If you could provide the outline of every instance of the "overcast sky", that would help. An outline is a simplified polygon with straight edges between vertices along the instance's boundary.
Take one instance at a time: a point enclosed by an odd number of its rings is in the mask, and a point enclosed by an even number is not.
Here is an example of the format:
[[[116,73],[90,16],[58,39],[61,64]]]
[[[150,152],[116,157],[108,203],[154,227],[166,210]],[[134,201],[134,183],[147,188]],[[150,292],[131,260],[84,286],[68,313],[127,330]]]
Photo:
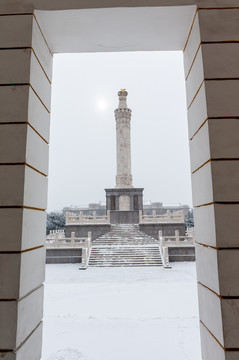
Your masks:
[[[191,204],[191,186],[186,108],[185,87],[183,65],[183,57],[181,52],[127,52],[129,53],[66,54],[54,55],[52,98],[48,206],[48,210],[61,210],[64,206],[75,205],[86,205],[92,202],[105,202],[105,188],[115,187],[116,163],[116,138],[114,110],[118,105],[118,98],[117,93],[119,89],[126,88],[128,92],[128,107],[132,109],[131,133],[132,168],[133,182],[134,187],[144,187],[144,201],[158,201],[170,204]]]

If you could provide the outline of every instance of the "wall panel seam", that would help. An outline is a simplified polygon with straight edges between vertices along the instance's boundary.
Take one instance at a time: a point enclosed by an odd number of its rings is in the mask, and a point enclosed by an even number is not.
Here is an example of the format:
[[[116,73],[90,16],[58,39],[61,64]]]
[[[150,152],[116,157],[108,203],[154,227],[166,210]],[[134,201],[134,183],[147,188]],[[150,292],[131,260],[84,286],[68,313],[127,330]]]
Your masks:
[[[202,123],[198,129],[193,135],[190,139],[191,142],[193,139],[196,135],[207,122],[209,119],[210,118],[206,118],[203,123]]]
[[[186,49],[191,35],[194,25],[198,11],[198,8],[197,8],[195,13],[193,19],[189,32],[187,38],[183,51],[184,53]]]
[[[201,319],[200,322],[210,334],[219,345],[224,351],[225,349],[221,343],[219,341],[214,335],[202,321]]]
[[[229,119],[227,120],[232,119],[239,120],[239,117],[231,116],[225,116],[221,117],[207,117],[204,121],[200,126],[198,129],[189,140],[191,141],[197,134],[206,123],[207,121],[212,120],[224,120]]]
[[[48,49],[51,56],[53,57],[53,53],[51,51],[47,41],[42,30],[36,17],[35,13],[33,13],[33,16],[39,29],[45,43]]]
[[[40,171],[34,167],[29,164],[24,162],[24,165],[30,168],[34,171],[45,177],[47,177],[47,174],[44,173]]]
[[[189,110],[197,96],[204,82],[217,81],[217,82],[222,81],[239,81],[239,78],[204,78],[204,79],[200,85],[188,107],[187,110]]]
[[[47,177],[47,174],[45,174],[35,168],[29,164],[25,162],[17,162],[13,163],[15,162],[11,163],[7,162],[5,163],[0,163],[0,166],[26,166],[30,168],[40,174],[45,177]]]
[[[211,159],[209,159],[205,162],[195,170],[191,172],[193,173],[191,174],[194,174],[203,167],[207,164],[213,160]]]
[[[210,334],[214,339],[220,346],[224,351],[229,352],[239,352],[239,348],[227,348],[223,347],[223,346],[219,341],[214,335],[202,321],[201,319],[200,322]]]
[[[45,212],[47,210],[45,209],[44,209],[33,207],[22,205],[23,206],[18,205],[14,206],[14,205],[10,206],[0,206],[0,209],[25,209],[34,210],[41,211]]]
[[[24,121],[26,122],[5,122],[1,123],[0,121],[0,126],[3,125],[3,126],[10,125],[8,126],[15,125],[28,125],[42,140],[48,145],[50,144],[47,141],[28,121]]]
[[[40,285],[33,289],[23,296],[15,299],[14,298],[8,299],[0,299],[0,302],[19,302],[23,300],[32,294],[36,291],[40,289],[41,288],[43,288],[43,283],[40,284]]]
[[[192,62],[186,77],[185,80],[186,82],[188,78],[192,69],[196,59],[202,43],[200,42],[195,54],[195,55]]]
[[[210,162],[225,161],[239,161],[239,158],[210,158],[195,170],[191,173],[194,174],[208,163]]]
[[[47,79],[50,84],[51,86],[52,84],[52,83],[43,67],[39,59],[36,54],[34,49],[31,47],[31,49],[41,68]]]
[[[219,44],[217,45],[224,44],[239,44],[239,41],[236,41],[231,40],[227,41],[220,41],[222,42],[216,41],[208,42],[202,41],[200,42],[195,54],[193,60],[191,64],[188,72],[185,78],[185,80],[186,82],[188,78],[192,69],[197,56],[201,46],[204,45],[214,45]]]
[[[220,299],[222,299],[222,296],[221,296],[213,290],[199,281],[197,281],[197,284],[201,285],[203,287],[208,290],[215,295]]]
[[[228,44],[237,43],[235,44],[239,43],[239,40],[228,40],[218,41],[212,40],[214,41],[201,41],[202,46],[203,44],[207,45],[216,44]]]
[[[14,351],[15,352],[17,352],[28,340],[31,336],[37,329],[42,323],[42,321],[40,321],[37,325],[31,332],[27,337]]]
[[[8,353],[10,352],[14,352],[15,355],[16,353],[28,340],[37,329],[42,323],[42,321],[40,321],[37,325],[30,333],[26,338],[17,348],[9,350],[10,349],[0,349],[0,352],[4,352]]]
[[[50,114],[50,110],[48,110],[48,109],[40,97],[35,90],[31,84],[28,84],[31,88],[42,104],[49,114]]]
[[[13,352],[13,350],[5,349],[0,349],[0,352],[5,353]]]
[[[196,241],[196,245],[197,244],[204,247],[209,248],[216,250],[234,250],[238,251],[239,249],[239,247],[216,247],[209,245],[201,243]]]
[[[49,143],[46,139],[45,141],[44,137],[30,124],[27,120],[26,124],[29,125],[34,132],[48,145],[49,145]]]
[[[239,78],[229,77],[227,78],[205,78],[204,81],[239,81]]]
[[[15,251],[0,251],[0,255],[3,254],[20,254],[25,253],[27,252],[36,250],[44,247],[44,245],[40,245],[40,246],[35,247],[23,250]]]
[[[203,287],[208,290],[215,295],[221,300],[239,300],[239,296],[225,296],[217,294],[215,291],[210,288],[199,281],[197,283]]]
[[[202,86],[203,86],[204,80],[203,80],[195,94],[190,104],[187,109],[188,110],[189,110],[197,96]]]
[[[213,202],[201,204],[199,205],[195,205],[194,208],[198,208],[202,207],[207,206],[218,204],[223,205],[239,205],[239,201],[213,201]]]
[[[7,87],[7,86],[11,87],[20,86],[29,86],[33,91],[40,101],[49,114],[50,114],[50,112],[42,100],[33,87],[30,83],[13,83],[9,84],[0,84],[0,88],[1,86],[3,87]]]
[[[25,16],[28,15],[29,17],[29,15],[33,16],[35,14],[31,13],[6,13],[8,14],[4,13],[6,14],[0,14],[0,18],[2,16],[23,16],[21,15]]]
[[[16,47],[0,47],[0,51],[13,50],[25,50],[32,49],[32,47],[30,46],[20,46]]]
[[[218,7],[206,8],[202,8],[200,7],[197,9],[201,11],[202,9],[203,11],[206,10],[210,10],[208,11],[215,10],[239,10],[239,7],[237,6],[234,7],[230,6],[228,7]]]

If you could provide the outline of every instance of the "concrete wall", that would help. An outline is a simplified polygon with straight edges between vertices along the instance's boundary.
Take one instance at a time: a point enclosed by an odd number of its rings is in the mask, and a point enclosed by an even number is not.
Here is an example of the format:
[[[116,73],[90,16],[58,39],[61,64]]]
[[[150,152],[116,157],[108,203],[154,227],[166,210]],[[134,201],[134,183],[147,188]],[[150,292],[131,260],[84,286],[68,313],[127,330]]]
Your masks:
[[[179,235],[181,236],[185,235],[185,225],[184,223],[166,224],[155,224],[151,223],[153,224],[141,224],[139,225],[140,231],[142,231],[147,234],[157,239],[159,238],[159,233],[160,229],[163,233],[163,236],[175,236],[175,231],[178,230],[179,230]]]
[[[81,263],[82,261],[82,249],[74,248],[53,248],[51,249],[46,249],[46,264],[52,264],[77,263]]]
[[[112,224],[138,224],[139,222],[139,211],[111,211],[110,214],[110,219]]]
[[[100,236],[103,235],[109,231],[110,231],[110,225],[103,225],[97,224],[93,224],[91,225],[66,225],[65,231],[65,235],[66,237],[70,237],[71,236],[71,232],[75,232],[75,236],[78,237],[86,237],[88,236],[88,232],[91,231],[92,235],[92,240],[94,240]]]
[[[196,260],[195,255],[195,247],[193,246],[187,246],[177,247],[179,246],[175,247],[168,247],[169,258],[169,262],[177,262],[190,261],[194,261]]]
[[[103,19],[97,8],[114,7],[119,23],[124,24],[118,34],[107,28],[105,35],[101,33],[101,42],[110,38],[112,46],[101,47],[99,51],[120,51],[120,42],[123,36],[127,43],[123,50],[184,50],[185,78],[186,84],[193,195],[193,201],[195,209],[197,269],[202,347],[202,360],[234,360],[239,358],[239,243],[238,239],[239,221],[239,103],[238,99],[239,87],[239,0],[138,0],[91,0],[86,2],[59,0],[44,1],[40,0],[2,0],[0,6],[0,122],[1,131],[0,146],[0,222],[1,228],[0,245],[0,357],[10,360],[39,360],[41,356],[41,342],[44,270],[45,258],[44,245],[45,215],[47,192],[48,154],[52,57],[52,51],[69,52],[86,51],[83,45],[87,44],[89,51],[98,51],[97,42],[79,41],[78,35],[91,36],[92,32],[80,32],[82,23],[78,21],[71,22],[71,11],[64,14],[50,11],[46,14],[40,13],[42,28],[33,13],[35,9],[48,10],[92,8],[99,19]],[[156,25],[163,23],[165,28],[154,36],[146,36],[155,28],[150,26],[151,18],[144,16],[144,26],[137,24],[139,6],[157,6],[170,6],[162,9],[164,15]],[[184,37],[185,21],[179,21],[188,8],[179,5],[197,5],[197,9]],[[130,7],[129,28],[135,22],[138,31],[129,31],[124,17],[125,7]],[[114,22],[104,21],[95,33],[107,26],[115,26]],[[63,28],[59,16],[67,16],[68,22]],[[87,12],[82,15],[90,19],[91,15]],[[172,13],[182,15],[170,17]],[[111,9],[107,14],[114,15]],[[77,23],[79,28],[72,28]],[[180,8],[169,8],[174,5]],[[154,7],[153,14],[158,10]]]

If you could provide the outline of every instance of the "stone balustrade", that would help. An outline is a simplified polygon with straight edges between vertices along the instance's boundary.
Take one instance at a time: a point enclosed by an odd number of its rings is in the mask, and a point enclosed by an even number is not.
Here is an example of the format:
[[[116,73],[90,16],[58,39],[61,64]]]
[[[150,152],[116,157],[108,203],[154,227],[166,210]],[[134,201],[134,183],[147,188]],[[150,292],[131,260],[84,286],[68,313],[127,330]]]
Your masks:
[[[82,260],[81,267],[82,269],[86,269],[88,265],[91,250],[92,242],[92,233],[88,231],[88,237],[84,237],[80,238],[75,237],[75,232],[72,232],[70,238],[66,238],[65,235],[64,230],[54,230],[50,232],[51,233],[47,236],[46,243],[46,248],[63,248],[74,247],[81,248],[82,250]]]
[[[181,210],[176,211],[172,213],[168,210],[166,214],[161,215],[157,215],[156,212],[156,210],[153,210],[153,214],[151,215],[143,215],[143,213],[141,209],[139,212],[139,221],[141,224],[144,223],[184,223],[184,212]]]
[[[96,211],[93,212],[93,215],[83,215],[83,211],[82,212],[81,210],[79,214],[68,212],[66,214],[66,225],[79,224],[110,224],[110,211],[107,211],[107,215],[105,216],[100,216],[96,215]]]
[[[169,263],[169,258],[168,247],[172,247],[179,246],[177,247],[188,246],[195,246],[194,233],[192,229],[191,228],[190,235],[180,236],[179,235],[179,230],[175,230],[175,236],[162,236],[162,231],[159,231],[159,245],[160,253],[162,258],[163,266],[166,268],[171,268],[170,264]]]
[[[47,240],[50,239],[48,240],[55,239],[56,237],[60,238],[64,238],[65,236],[65,231],[61,229],[62,230],[50,230],[50,232],[47,236],[46,238]]]
[[[175,236],[162,236],[162,231],[159,231],[159,241],[163,242],[162,243],[162,246],[195,246],[194,234],[192,233],[191,235],[179,236],[179,230],[176,230],[175,232]]]

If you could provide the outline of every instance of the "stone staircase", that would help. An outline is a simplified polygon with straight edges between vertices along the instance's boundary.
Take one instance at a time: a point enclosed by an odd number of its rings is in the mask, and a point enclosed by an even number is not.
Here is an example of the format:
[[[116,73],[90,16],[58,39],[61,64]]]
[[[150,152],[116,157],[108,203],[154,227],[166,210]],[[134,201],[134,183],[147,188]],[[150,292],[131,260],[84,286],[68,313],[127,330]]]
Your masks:
[[[144,233],[139,230],[139,225],[125,224],[119,224],[117,225],[111,225],[111,230],[106,234],[93,241],[91,251],[89,262],[89,267],[120,267],[125,266],[125,267],[148,266],[162,266],[162,262],[159,250],[159,246],[157,240]]]

